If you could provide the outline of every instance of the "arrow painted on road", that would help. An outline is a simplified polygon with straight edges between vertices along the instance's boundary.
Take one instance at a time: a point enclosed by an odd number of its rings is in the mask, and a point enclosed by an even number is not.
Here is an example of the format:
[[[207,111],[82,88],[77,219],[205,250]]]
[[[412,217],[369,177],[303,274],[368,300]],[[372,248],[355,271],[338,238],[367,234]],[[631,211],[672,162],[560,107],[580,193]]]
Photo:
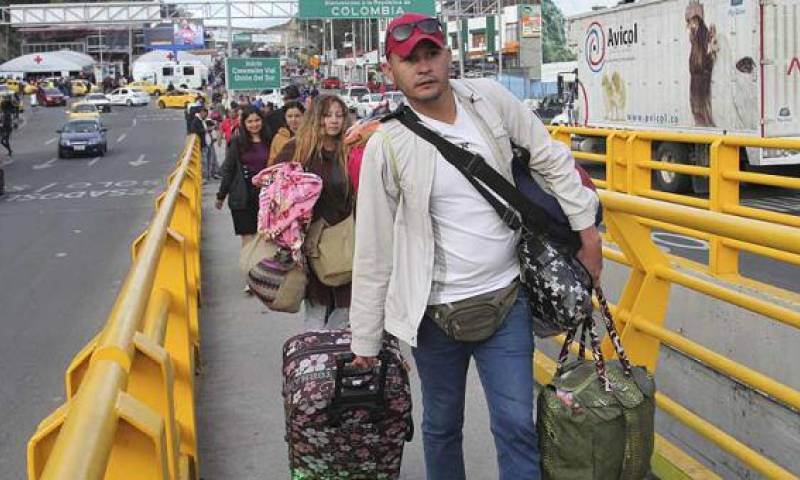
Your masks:
[[[149,161],[145,161],[144,159],[146,155],[145,154],[141,154],[137,159],[137,160],[129,162],[128,161],[129,165],[136,167],[149,163]]]
[[[55,158],[51,158],[48,162],[42,164],[34,165],[32,168],[36,170],[44,169],[52,167],[54,162],[58,159]]]

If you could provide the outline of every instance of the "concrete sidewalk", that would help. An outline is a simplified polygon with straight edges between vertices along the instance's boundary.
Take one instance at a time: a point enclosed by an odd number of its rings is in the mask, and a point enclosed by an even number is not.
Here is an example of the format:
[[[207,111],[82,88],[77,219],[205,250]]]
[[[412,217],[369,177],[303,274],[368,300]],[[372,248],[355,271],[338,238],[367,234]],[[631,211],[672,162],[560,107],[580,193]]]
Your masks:
[[[201,358],[202,371],[196,379],[196,393],[200,473],[204,480],[288,479],[287,447],[284,438],[284,416],[281,392],[281,354],[284,341],[302,330],[302,314],[291,315],[269,312],[258,300],[243,293],[244,282],[238,267],[240,239],[234,236],[232,222],[228,208],[218,211],[213,208],[217,181],[204,186],[203,201],[202,259]],[[472,367],[469,379],[464,446],[468,477],[475,480],[491,480],[498,478],[494,445],[489,429],[488,414],[476,371]],[[411,375],[416,433],[414,440],[405,447],[401,480],[421,480],[425,478],[420,429],[421,407],[418,379],[413,370]],[[406,357],[413,363],[410,353],[406,348]]]

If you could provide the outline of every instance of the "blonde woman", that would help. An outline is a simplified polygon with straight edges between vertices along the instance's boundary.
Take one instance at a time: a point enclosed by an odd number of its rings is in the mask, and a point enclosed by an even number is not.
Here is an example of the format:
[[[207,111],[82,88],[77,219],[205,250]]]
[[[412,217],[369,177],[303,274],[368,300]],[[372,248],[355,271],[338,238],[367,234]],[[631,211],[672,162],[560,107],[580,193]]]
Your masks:
[[[343,101],[336,95],[322,95],[315,98],[294,138],[288,142],[275,159],[275,163],[293,161],[303,164],[305,171],[319,175],[323,181],[323,188],[319,199],[314,207],[313,220],[323,218],[328,225],[334,225],[344,220],[354,211],[354,191],[347,173],[347,147],[344,141],[344,135],[350,124],[347,108]],[[329,287],[321,283],[311,270],[306,296],[305,309],[305,323],[307,329],[330,329],[345,328],[349,323],[350,284],[337,287]]]

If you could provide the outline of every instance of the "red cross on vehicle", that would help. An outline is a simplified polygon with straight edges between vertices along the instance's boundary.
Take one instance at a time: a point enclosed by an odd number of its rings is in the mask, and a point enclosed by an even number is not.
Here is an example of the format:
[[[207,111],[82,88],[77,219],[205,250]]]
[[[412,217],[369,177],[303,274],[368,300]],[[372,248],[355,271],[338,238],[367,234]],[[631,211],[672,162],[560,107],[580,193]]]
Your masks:
[[[167,59],[171,61],[175,58],[173,54],[172,53],[168,53],[166,56]]]
[[[44,59],[40,56],[38,55],[33,59],[37,64],[41,64],[41,63],[43,60]]]

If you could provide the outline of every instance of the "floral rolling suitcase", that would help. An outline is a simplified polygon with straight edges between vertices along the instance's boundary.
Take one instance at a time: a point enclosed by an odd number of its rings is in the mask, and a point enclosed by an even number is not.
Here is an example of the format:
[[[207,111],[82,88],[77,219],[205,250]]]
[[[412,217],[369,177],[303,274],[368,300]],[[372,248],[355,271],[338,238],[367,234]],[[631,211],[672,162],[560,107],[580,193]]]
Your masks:
[[[290,470],[292,480],[388,480],[398,478],[404,445],[413,435],[412,405],[408,374],[396,339],[386,336],[377,367],[367,371],[357,370],[349,366],[353,357],[350,351],[351,334],[349,330],[311,331],[293,337],[285,342],[283,352],[283,391]]]

